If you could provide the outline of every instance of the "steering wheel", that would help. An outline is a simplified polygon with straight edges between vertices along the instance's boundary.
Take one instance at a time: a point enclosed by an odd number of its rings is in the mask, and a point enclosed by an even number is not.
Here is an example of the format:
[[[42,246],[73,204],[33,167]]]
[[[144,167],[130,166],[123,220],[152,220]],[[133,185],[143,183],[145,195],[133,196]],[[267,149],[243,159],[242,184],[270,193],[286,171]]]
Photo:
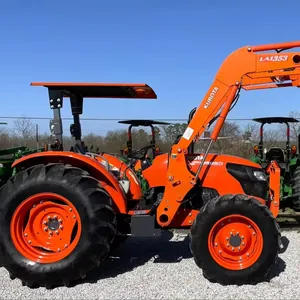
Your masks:
[[[146,146],[141,148],[135,151],[134,151],[127,155],[128,158],[139,160],[143,160],[147,157],[146,156],[148,150],[153,148],[153,145],[148,145]]]

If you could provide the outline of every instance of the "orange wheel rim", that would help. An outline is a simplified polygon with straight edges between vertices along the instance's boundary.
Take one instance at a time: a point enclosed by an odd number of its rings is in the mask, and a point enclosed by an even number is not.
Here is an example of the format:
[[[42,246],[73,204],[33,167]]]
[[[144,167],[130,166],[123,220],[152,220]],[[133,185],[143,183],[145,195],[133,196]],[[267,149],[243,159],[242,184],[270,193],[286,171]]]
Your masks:
[[[75,248],[79,241],[81,233],[81,221],[80,216],[73,204],[63,196],[52,193],[38,193],[24,200],[16,209],[12,217],[10,225],[10,232],[13,244],[22,255],[32,261],[40,263],[53,263],[61,260],[68,256]]]
[[[241,215],[230,215],[219,220],[210,231],[208,239],[208,247],[210,254],[217,264],[225,268],[231,270],[240,270],[245,269],[253,265],[257,261],[261,254],[263,249],[263,236],[259,228],[253,221],[246,217]]]

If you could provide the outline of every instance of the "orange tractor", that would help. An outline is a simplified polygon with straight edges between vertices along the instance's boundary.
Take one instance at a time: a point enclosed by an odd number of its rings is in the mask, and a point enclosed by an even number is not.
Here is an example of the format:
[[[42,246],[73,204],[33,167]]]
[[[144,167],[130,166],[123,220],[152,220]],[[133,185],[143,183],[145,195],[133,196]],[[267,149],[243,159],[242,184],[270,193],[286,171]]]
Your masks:
[[[163,229],[178,228],[190,228],[190,248],[196,263],[202,270],[205,277],[223,284],[233,284],[256,283],[264,278],[276,260],[281,244],[281,235],[276,219],[278,213],[280,197],[280,170],[276,162],[271,162],[267,170],[269,181],[260,165],[243,158],[209,153],[210,145],[216,140],[229,112],[238,99],[241,88],[248,90],[300,86],[300,52],[282,52],[288,49],[300,46],[299,42],[243,47],[233,52],[225,59],[199,107],[195,110],[183,135],[176,140],[168,153],[158,155],[143,173],[149,184],[151,197],[144,199],[135,172],[117,158],[108,154],[102,155],[87,153],[81,147],[81,138],[79,116],[82,112],[83,98],[91,97],[114,98],[157,98],[154,92],[148,85],[62,84],[34,83],[48,88],[50,105],[54,112],[53,130],[56,137],[56,146],[51,150],[22,157],[13,164],[18,172],[0,189],[0,235],[1,265],[9,271],[11,278],[20,278],[24,285],[53,287],[62,284],[67,285],[76,280],[85,277],[89,272],[98,267],[107,256],[115,242],[126,236],[158,236]],[[63,151],[60,112],[64,97],[69,97],[74,118],[73,135],[75,139],[75,149],[78,153]],[[193,153],[191,146],[215,120],[216,121],[207,150],[199,154]]]

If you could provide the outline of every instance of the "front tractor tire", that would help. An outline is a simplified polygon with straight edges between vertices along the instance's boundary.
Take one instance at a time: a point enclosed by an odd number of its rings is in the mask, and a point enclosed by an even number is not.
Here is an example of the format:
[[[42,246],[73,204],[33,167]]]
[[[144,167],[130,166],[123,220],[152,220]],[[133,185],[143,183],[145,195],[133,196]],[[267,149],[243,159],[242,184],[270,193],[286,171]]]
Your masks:
[[[202,269],[204,277],[211,281],[226,285],[233,284],[237,285],[248,284],[255,284],[264,279],[275,262],[278,255],[280,244],[280,233],[278,225],[268,208],[255,199],[244,195],[225,195],[210,200],[200,211],[196,218],[194,223],[191,228],[190,237],[190,248],[195,260],[196,264]]]
[[[76,280],[84,278],[89,272],[99,266],[109,253],[111,244],[116,234],[116,216],[112,206],[112,200],[96,179],[90,177],[88,173],[80,169],[60,164],[50,164],[48,165],[37,165],[18,173],[3,186],[0,191],[0,261],[1,265],[7,269],[11,278],[19,278],[23,284],[30,287],[43,286],[50,288],[63,285],[68,286]]]

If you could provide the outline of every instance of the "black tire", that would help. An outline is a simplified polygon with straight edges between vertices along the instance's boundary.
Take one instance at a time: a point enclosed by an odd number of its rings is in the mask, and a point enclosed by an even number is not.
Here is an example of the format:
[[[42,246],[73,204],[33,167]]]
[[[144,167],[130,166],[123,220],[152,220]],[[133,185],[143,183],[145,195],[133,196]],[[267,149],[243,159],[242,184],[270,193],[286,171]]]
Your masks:
[[[111,245],[111,251],[112,251],[116,249],[127,240],[128,236],[129,235],[126,235],[131,233],[130,217],[127,215],[118,214],[117,217],[117,232],[113,241]]]
[[[51,164],[47,165],[38,165],[18,173],[3,186],[0,191],[0,229],[0,246],[1,262],[2,266],[6,268],[10,274],[11,278],[19,278],[23,284],[30,287],[43,286],[50,288],[63,285],[68,286],[73,282],[79,279],[83,279],[89,272],[98,267],[108,254],[110,250],[110,245],[114,238],[116,231],[116,215],[112,208],[112,201],[110,197],[101,187],[98,181],[94,178],[90,177],[88,173],[80,169],[60,164]],[[20,254],[15,247],[12,241],[10,233],[10,222],[13,214],[17,206],[25,199],[30,196],[41,192],[50,192],[59,194],[70,200],[77,210],[81,218],[81,235],[78,243],[74,250],[66,257],[58,262],[45,264],[37,263],[33,264],[31,261]]]
[[[208,202],[199,213],[196,218],[194,223],[191,228],[190,237],[190,249],[194,257],[196,264],[202,269],[204,277],[210,280],[224,285],[233,284],[238,285],[256,283],[260,281],[265,277],[276,260],[278,255],[280,243],[280,233],[278,224],[267,207],[262,205],[261,203],[254,199],[245,195],[225,195],[213,199]],[[209,251],[208,244],[208,238],[211,228],[220,220],[224,217],[233,214],[237,214],[242,215],[250,219],[258,226],[262,233],[263,239],[263,251],[255,263],[250,267],[240,270],[230,270],[223,267],[214,260]]]
[[[295,169],[294,176],[292,182],[292,197],[293,209],[296,211],[300,211],[300,166],[299,166]]]

